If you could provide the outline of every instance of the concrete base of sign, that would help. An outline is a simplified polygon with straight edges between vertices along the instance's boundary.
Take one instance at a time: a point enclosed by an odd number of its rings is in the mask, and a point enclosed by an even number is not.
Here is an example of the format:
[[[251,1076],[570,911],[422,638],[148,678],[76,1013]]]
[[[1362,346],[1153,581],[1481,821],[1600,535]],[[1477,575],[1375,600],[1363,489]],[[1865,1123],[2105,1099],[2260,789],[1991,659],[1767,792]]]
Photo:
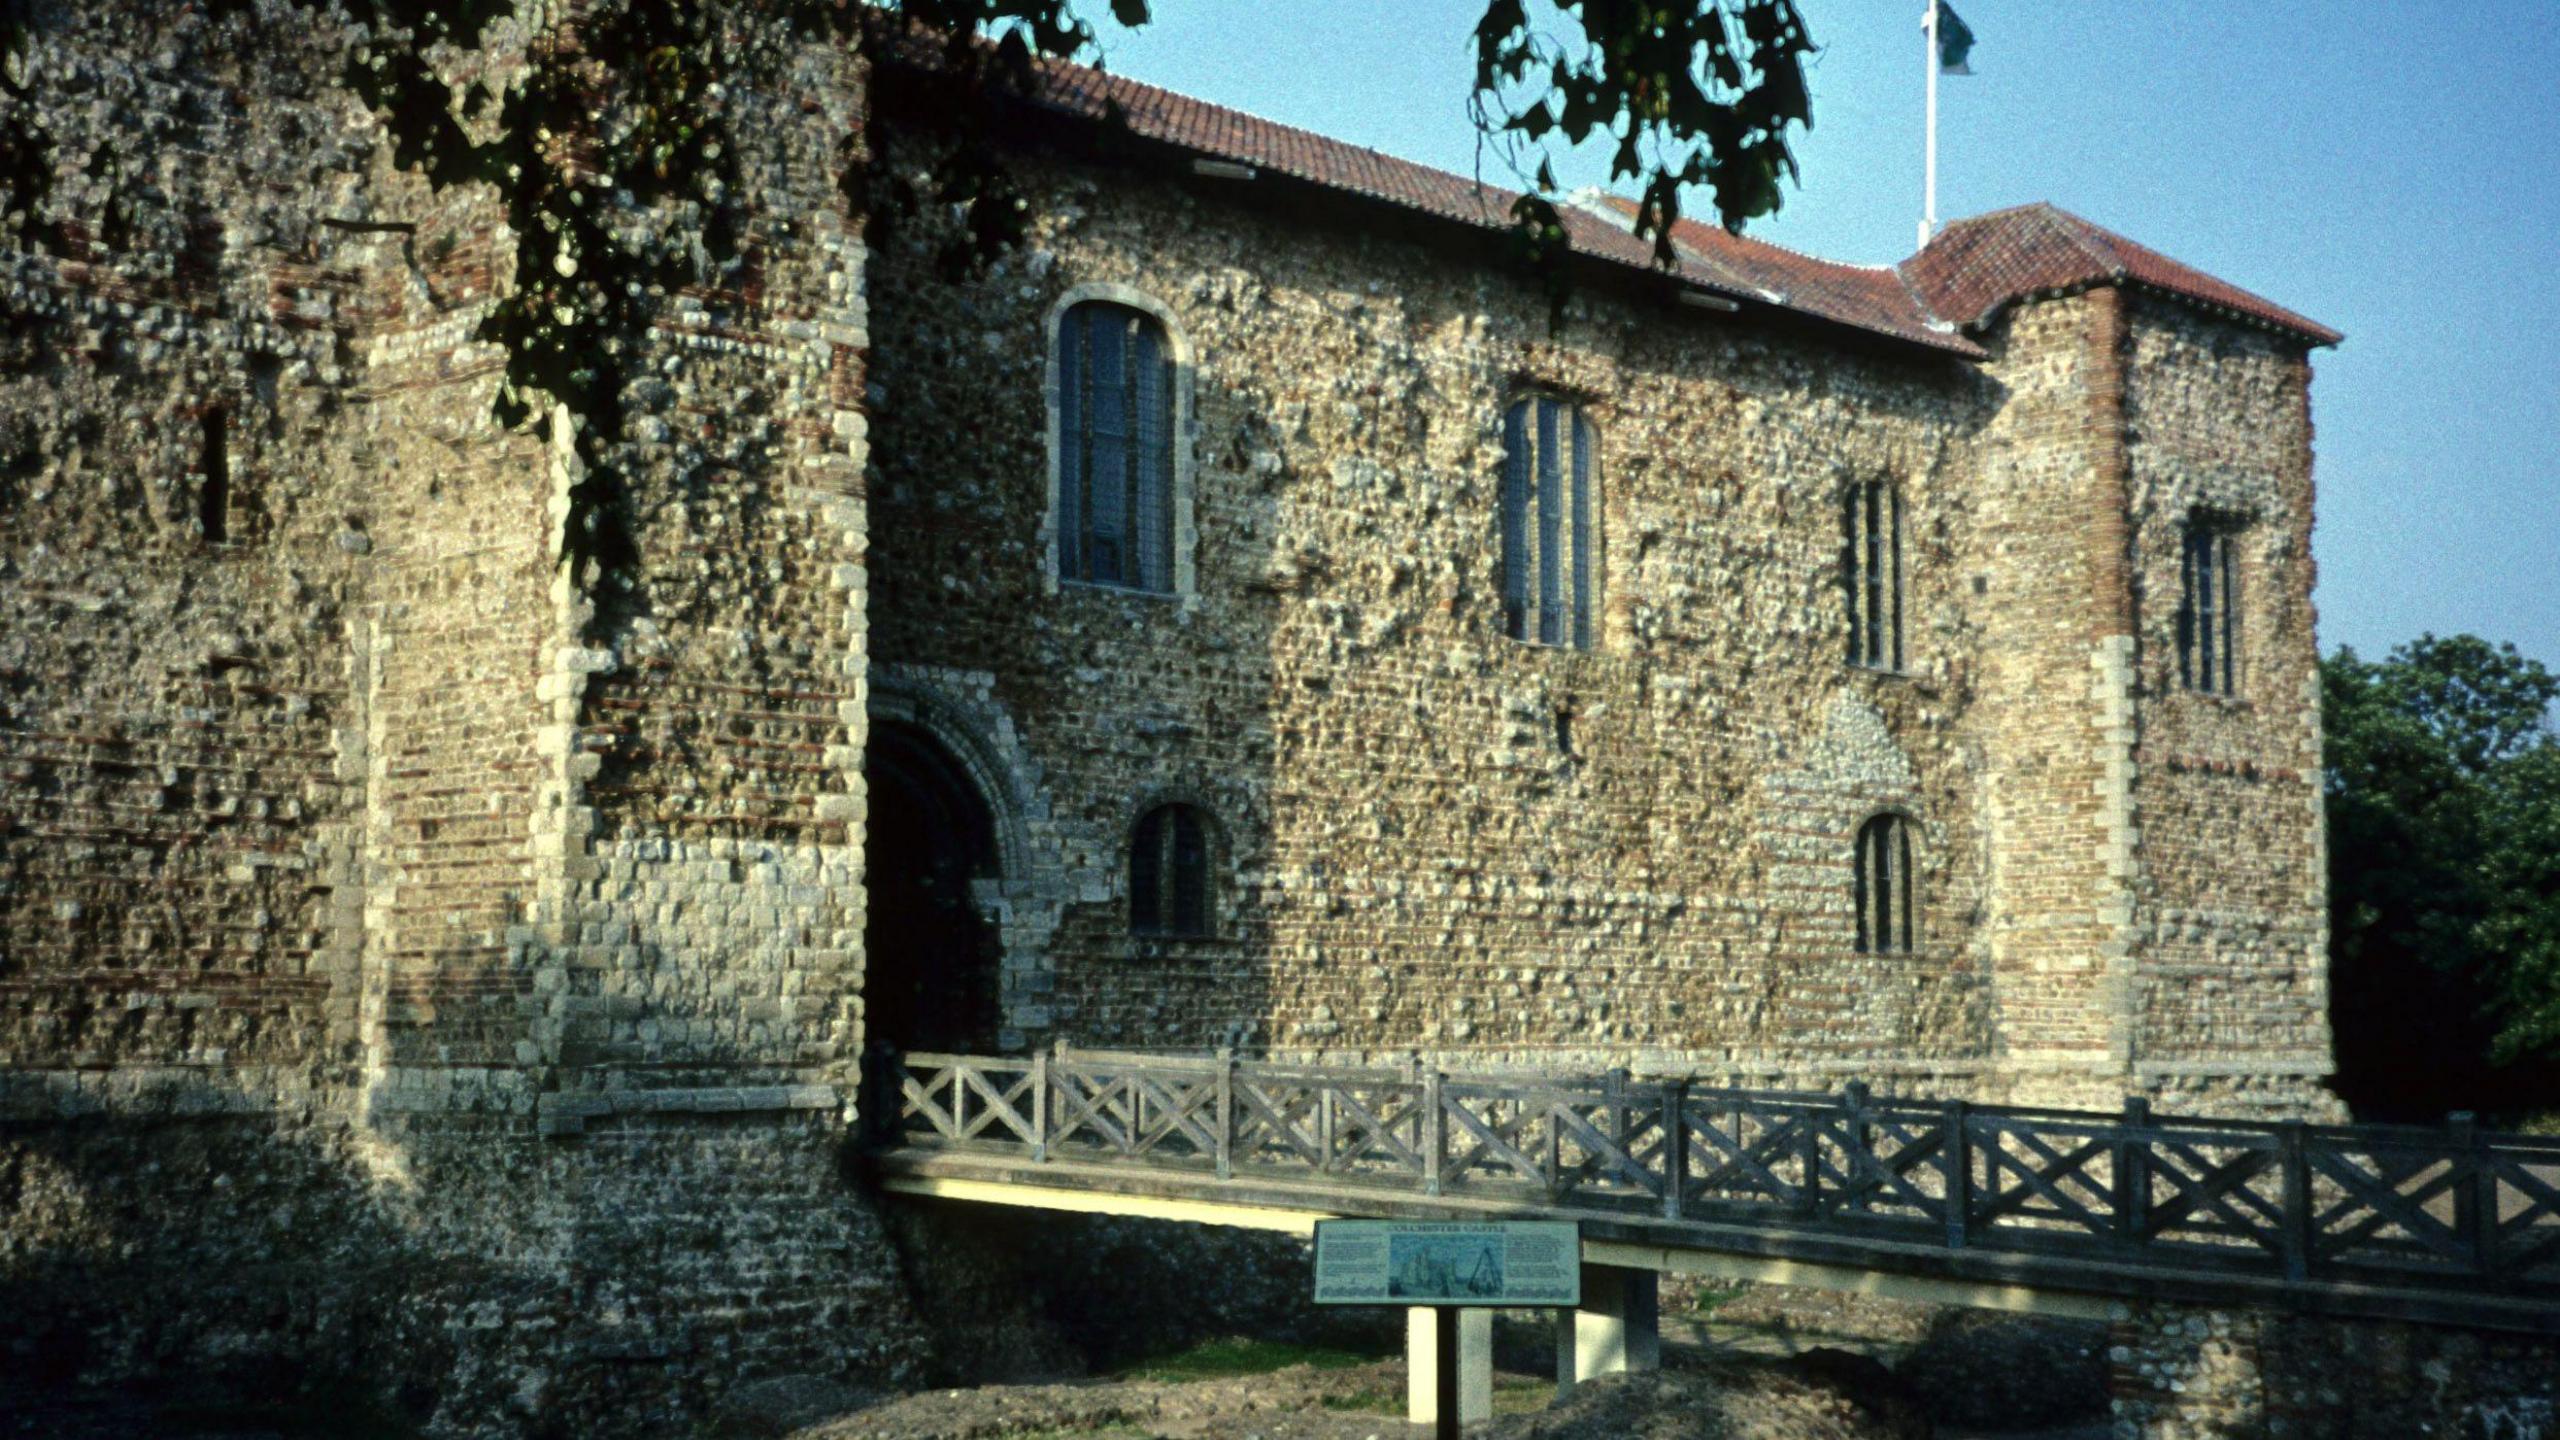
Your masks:
[[[1455,1354],[1444,1354],[1435,1308],[1417,1307],[1407,1310],[1408,1420],[1415,1426],[1438,1425],[1441,1366],[1455,1365],[1457,1377],[1457,1419],[1460,1424],[1476,1424],[1492,1417],[1492,1311],[1487,1309],[1457,1309]]]
[[[1657,1371],[1661,1364],[1657,1272],[1586,1263],[1581,1268],[1581,1307],[1557,1312],[1557,1385],[1559,1396],[1568,1393],[1579,1379],[1617,1373]]]

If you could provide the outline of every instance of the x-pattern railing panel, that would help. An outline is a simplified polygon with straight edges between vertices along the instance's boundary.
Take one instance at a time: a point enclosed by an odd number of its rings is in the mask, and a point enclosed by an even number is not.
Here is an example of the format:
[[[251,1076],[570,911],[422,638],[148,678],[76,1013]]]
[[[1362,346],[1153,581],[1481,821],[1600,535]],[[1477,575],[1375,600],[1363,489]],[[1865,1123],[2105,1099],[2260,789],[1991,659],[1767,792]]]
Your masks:
[[[2277,1272],[2294,1282],[2361,1278],[2560,1295],[2560,1143],[2450,1127],[2335,1127],[2155,1118],[2139,1100],[2115,1115],[1874,1098],[1856,1084],[1838,1095],[1707,1089],[1678,1081],[1635,1081],[1624,1072],[1578,1077],[1451,1076],[1421,1069],[1249,1064],[1231,1058],[1098,1055],[1064,1051],[1025,1058],[905,1055],[883,1075],[893,1145],[1026,1152],[1035,1160],[1082,1159],[1179,1171],[1308,1178],[1343,1187],[1485,1197],[1563,1214],[1662,1216],[2142,1264]]]
[[[1943,1158],[1947,1151],[1949,1128],[1943,1110],[1879,1107],[1817,1116],[1815,1123],[1823,1130],[1823,1175],[1840,1190],[1832,1203],[1834,1212],[1845,1217],[1923,1221],[1942,1226],[1948,1216]]]
[[[2560,1156],[2538,1166],[2504,1156],[2493,1158],[2491,1169],[2500,1203],[2496,1220],[2494,1257],[2497,1268],[2510,1273],[2560,1272]]]
[[[1425,1099],[1420,1086],[1382,1081],[1368,1086],[1343,1086],[1331,1091],[1330,1125],[1324,1135],[1325,1159],[1321,1168],[1333,1174],[1421,1174]]]
[[[901,1075],[899,1088],[901,1121],[922,1120],[931,1132],[944,1141],[962,1143],[977,1141],[998,1126],[1022,1144],[1032,1143],[1036,1133],[1035,1121],[1025,1108],[1034,1087],[1032,1067],[1020,1062],[994,1062],[979,1066],[951,1067],[929,1072],[921,1082],[912,1072]]]
[[[1684,1202],[1722,1202],[1728,1205],[1765,1206],[1790,1212],[1808,1208],[1811,1196],[1803,1172],[1804,1146],[1813,1115],[1806,1109],[1751,1106],[1744,1102],[1719,1103],[1715,1097],[1691,1096],[1684,1115],[1688,1160],[1682,1188]]]
[[[1559,1195],[1604,1194],[1659,1199],[1667,1183],[1658,1169],[1645,1163],[1648,1142],[1662,1129],[1663,1105],[1606,1097],[1597,1102],[1560,1102],[1549,1107],[1549,1122],[1559,1130],[1561,1164],[1554,1181]]]
[[[1984,1165],[1985,1190],[1971,1202],[1974,1220],[1989,1227],[2034,1230],[2076,1229],[2094,1236],[2116,1233],[2110,1138],[2098,1127],[2025,1123],[1986,1117],[1975,1120],[1971,1147]]]
[[[2314,1259],[2381,1265],[2467,1267],[2476,1257],[2463,1191],[2475,1184],[2478,1172],[2472,1156],[2386,1145],[2367,1147],[2323,1147],[2309,1155],[2315,1178],[2324,1182],[2310,1229]]]
[[[2166,1130],[2143,1146],[2141,1192],[2144,1208],[2134,1238],[2146,1242],[2212,1249],[2251,1249],[2281,1256],[2285,1244],[2281,1160],[2274,1138]]]
[[[1056,1106],[1051,1132],[1053,1144],[1072,1144],[1081,1136],[1089,1135],[1117,1154],[1127,1156],[1139,1155],[1129,1081],[1123,1076],[1090,1077],[1070,1073],[1053,1079],[1052,1104]]]
[[[1242,1161],[1286,1164],[1295,1161],[1321,1172],[1328,1157],[1317,1112],[1323,1098],[1317,1085],[1259,1083],[1239,1080],[1232,1091],[1243,1112],[1231,1142],[1231,1153]]]

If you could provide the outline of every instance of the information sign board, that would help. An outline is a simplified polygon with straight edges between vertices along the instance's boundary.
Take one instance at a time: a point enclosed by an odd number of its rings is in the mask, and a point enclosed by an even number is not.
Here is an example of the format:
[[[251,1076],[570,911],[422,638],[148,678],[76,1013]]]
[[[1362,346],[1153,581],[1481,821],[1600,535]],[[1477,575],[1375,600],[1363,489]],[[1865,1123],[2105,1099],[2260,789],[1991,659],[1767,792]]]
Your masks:
[[[1434,1222],[1327,1220],[1316,1223],[1316,1304],[1361,1305],[1513,1307],[1574,1307],[1581,1303],[1579,1226],[1572,1222]]]

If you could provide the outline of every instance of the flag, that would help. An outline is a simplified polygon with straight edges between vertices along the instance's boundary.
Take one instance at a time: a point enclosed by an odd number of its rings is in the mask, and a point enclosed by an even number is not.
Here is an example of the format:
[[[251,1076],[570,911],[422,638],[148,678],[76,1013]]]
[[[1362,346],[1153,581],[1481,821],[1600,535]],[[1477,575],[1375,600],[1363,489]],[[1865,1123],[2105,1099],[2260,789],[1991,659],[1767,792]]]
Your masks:
[[[1967,60],[1975,39],[1973,33],[1950,6],[1940,2],[1936,7],[1938,20],[1937,26],[1940,72],[1952,75],[1972,75]]]

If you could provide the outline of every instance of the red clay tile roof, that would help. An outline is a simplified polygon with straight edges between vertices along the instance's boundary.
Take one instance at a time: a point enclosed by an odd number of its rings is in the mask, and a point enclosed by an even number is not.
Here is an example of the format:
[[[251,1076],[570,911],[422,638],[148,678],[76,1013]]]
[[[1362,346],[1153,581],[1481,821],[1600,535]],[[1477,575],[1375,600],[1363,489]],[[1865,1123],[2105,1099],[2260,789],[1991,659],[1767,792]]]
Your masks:
[[[1096,121],[1116,102],[1131,133],[1209,157],[1240,164],[1495,232],[1507,229],[1517,193],[1086,67],[1042,64],[1036,104]],[[1924,313],[1892,271],[1833,264],[1714,232],[1720,240],[1684,244],[1678,279],[1747,305],[1764,304],[1971,358],[1985,352],[1953,328]],[[1639,270],[1654,270],[1653,245],[1606,219],[1569,205],[1558,207],[1574,251]]]
[[[2141,285],[2321,345],[2337,344],[2339,333],[2052,207],[2036,204],[1951,223],[1917,255],[1895,267],[1866,267],[1826,261],[1685,219],[1674,230],[1679,280],[1746,305],[1761,304],[1969,358],[1986,354],[1963,331],[1981,329],[2008,304],[2039,294],[2126,283]],[[1033,104],[1097,122],[1116,104],[1132,134],[1174,147],[1485,230],[1506,230],[1517,193],[1087,67],[1042,61]],[[1610,196],[1611,218],[1567,204],[1559,207],[1575,252],[1639,270],[1654,270],[1653,246],[1625,228],[1634,205]]]
[[[2008,305],[2031,296],[2116,284],[2134,284],[2291,335],[2316,346],[2334,345],[2344,337],[2338,332],[2048,204],[2032,204],[1949,223],[1920,253],[1897,268],[1934,311],[1978,331]]]
[[[1673,225],[1674,243],[1691,266],[1721,277],[1728,288],[1765,297],[1790,308],[1897,335],[1926,334],[1941,341],[1957,328],[1927,310],[1893,267],[1853,265],[1824,259],[1726,231],[1720,226],[1683,218]],[[1613,211],[1622,224],[1631,224],[1638,209],[1636,202],[1615,194],[1595,197]]]

